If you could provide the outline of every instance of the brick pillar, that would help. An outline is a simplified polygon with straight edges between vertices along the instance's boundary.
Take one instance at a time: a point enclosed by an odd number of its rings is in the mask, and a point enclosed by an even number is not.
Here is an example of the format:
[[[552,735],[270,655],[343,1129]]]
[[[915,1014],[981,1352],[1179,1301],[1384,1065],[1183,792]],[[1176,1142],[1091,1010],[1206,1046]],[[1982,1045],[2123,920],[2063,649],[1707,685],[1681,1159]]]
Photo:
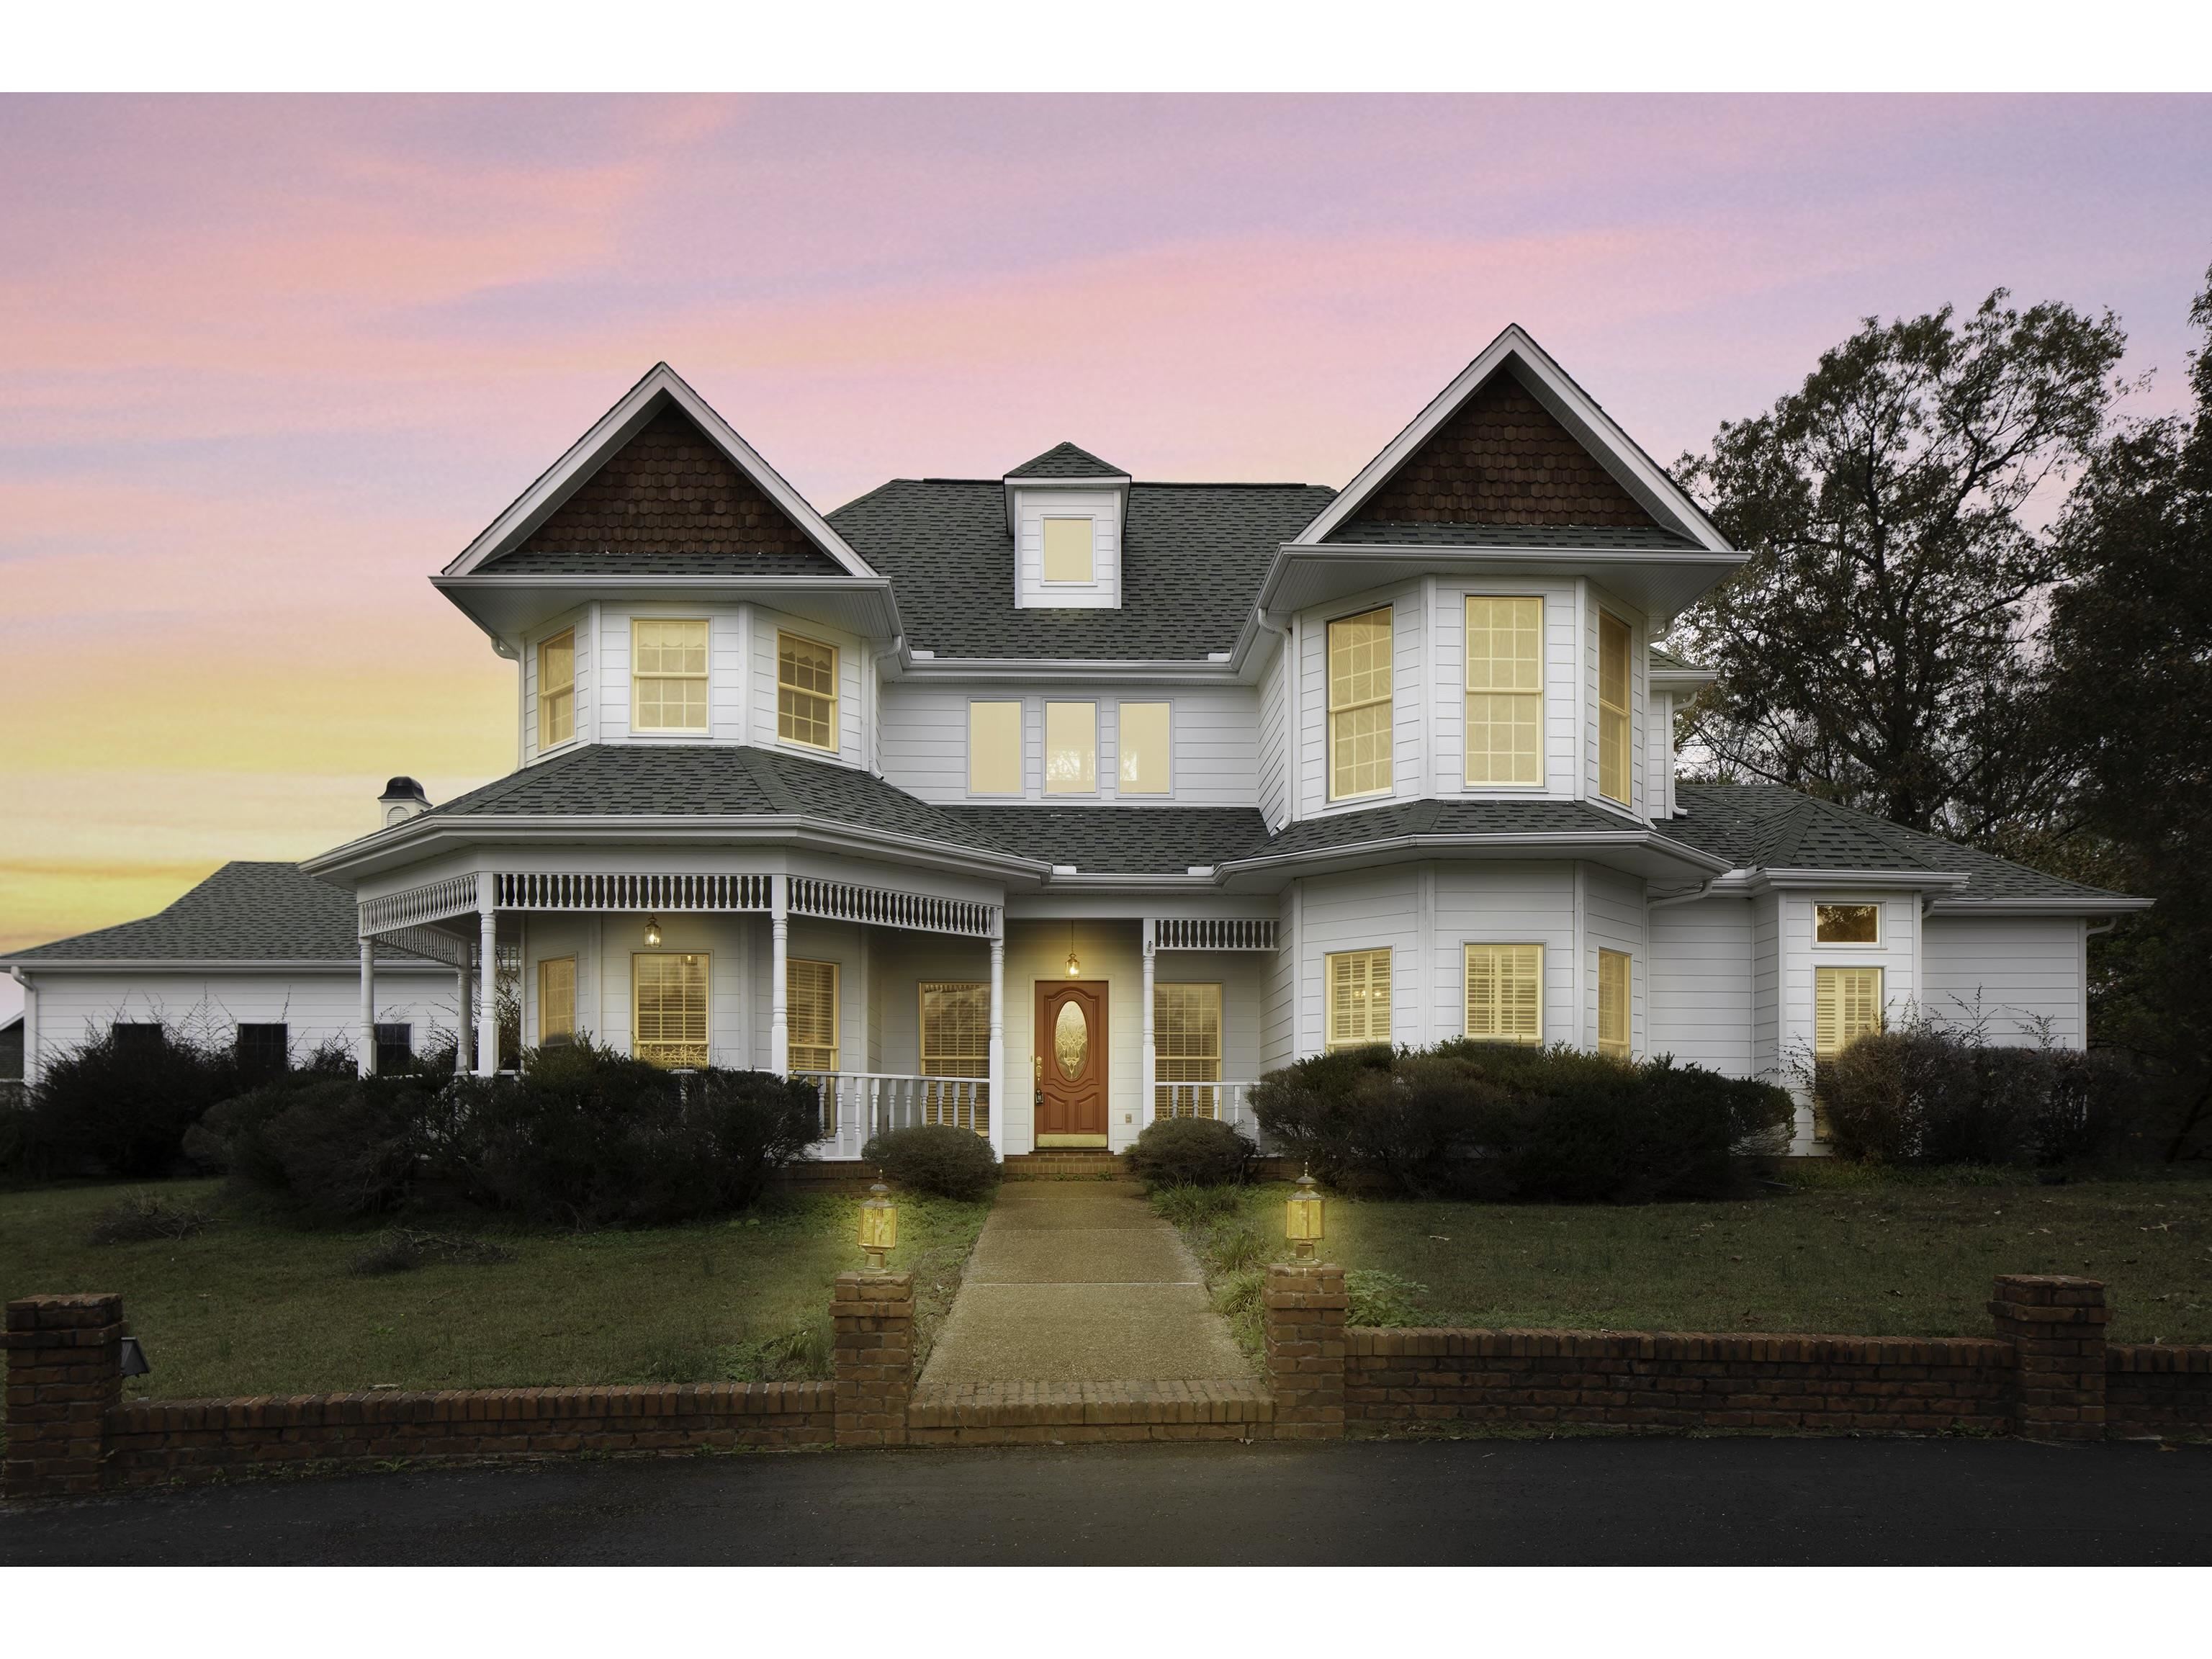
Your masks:
[[[1348,1299],[1342,1267],[1302,1261],[1267,1267],[1263,1322],[1267,1368],[1274,1400],[1274,1435],[1279,1438],[1342,1438],[1346,1431],[1345,1387]]]
[[[123,1334],[122,1297],[118,1294],[33,1297],[9,1303],[6,1309],[7,1383],[5,1462],[0,1468],[0,1492],[9,1498],[44,1497],[94,1492],[100,1485],[105,1416],[121,1401],[120,1342]]]
[[[2009,1275],[1996,1279],[1994,1299],[1988,1304],[1999,1337],[2012,1341],[2019,1356],[2015,1387],[2017,1431],[2026,1439],[2046,1442],[2097,1441],[2106,1437],[2106,1325],[2110,1316],[2104,1284],[2092,1279],[2061,1276]]]
[[[908,1408],[913,1384],[913,1275],[884,1272],[847,1272],[837,1275],[832,1310],[835,1330],[835,1441],[839,1446],[897,1445],[906,1443]]]

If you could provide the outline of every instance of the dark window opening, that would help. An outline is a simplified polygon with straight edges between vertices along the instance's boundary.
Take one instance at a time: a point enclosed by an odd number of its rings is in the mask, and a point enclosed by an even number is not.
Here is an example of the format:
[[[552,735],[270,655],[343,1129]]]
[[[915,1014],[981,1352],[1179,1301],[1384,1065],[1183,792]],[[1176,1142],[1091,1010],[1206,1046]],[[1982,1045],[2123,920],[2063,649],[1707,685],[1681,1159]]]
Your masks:
[[[236,1034],[236,1054],[241,1073],[247,1081],[260,1081],[283,1073],[289,1064],[289,1028],[284,1023],[240,1024]]]
[[[111,1037],[117,1052],[125,1054],[143,1054],[157,1051],[166,1045],[165,1028],[160,1023],[136,1023],[117,1022],[111,1025]]]
[[[375,1069],[379,1073],[410,1070],[414,1058],[411,1042],[411,1025],[405,1023],[380,1023],[375,1025]]]

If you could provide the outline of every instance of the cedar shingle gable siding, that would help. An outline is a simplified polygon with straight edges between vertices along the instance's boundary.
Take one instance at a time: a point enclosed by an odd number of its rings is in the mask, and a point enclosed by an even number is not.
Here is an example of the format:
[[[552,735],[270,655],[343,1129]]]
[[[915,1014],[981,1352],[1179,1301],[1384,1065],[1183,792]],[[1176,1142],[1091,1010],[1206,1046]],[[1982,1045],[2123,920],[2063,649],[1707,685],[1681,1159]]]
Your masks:
[[[678,410],[667,406],[588,478],[522,545],[488,567],[504,574],[561,574],[608,571],[610,561],[641,574],[696,574],[733,571],[756,574],[842,575],[842,568],[818,548]]]
[[[1650,527],[1654,520],[1509,370],[1501,370],[1475,392],[1353,515],[1353,521],[1379,523]]]

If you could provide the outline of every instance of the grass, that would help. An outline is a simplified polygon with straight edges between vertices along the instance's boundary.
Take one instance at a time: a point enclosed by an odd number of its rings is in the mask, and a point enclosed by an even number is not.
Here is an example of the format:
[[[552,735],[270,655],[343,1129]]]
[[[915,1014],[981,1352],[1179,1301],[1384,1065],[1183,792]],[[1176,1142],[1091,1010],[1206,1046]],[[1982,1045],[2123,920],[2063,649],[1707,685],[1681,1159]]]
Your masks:
[[[2011,1171],[1973,1170],[1897,1176],[1841,1166],[1830,1170],[1791,1167],[1784,1192],[1753,1201],[1626,1206],[1522,1206],[1330,1198],[1324,1257],[1346,1266],[1355,1322],[1512,1328],[1829,1333],[1933,1336],[1988,1334],[1990,1282],[2000,1273],[2071,1273],[2104,1280],[2115,1311],[2108,1335],[2118,1342],[2212,1343],[2212,1180],[2142,1179],[2045,1185]],[[1249,1347],[1258,1339],[1258,1262],[1283,1257],[1280,1205],[1289,1188],[1276,1185],[1219,1195],[1164,1195],[1158,1201],[1205,1262],[1216,1301]]]
[[[864,1265],[855,1245],[857,1197],[804,1191],[777,1194],[750,1212],[710,1224],[630,1231],[558,1233],[484,1224],[480,1233],[513,1255],[506,1262],[431,1261],[409,1271],[362,1277],[351,1264],[377,1244],[382,1226],[302,1231],[224,1206],[211,1181],[36,1188],[0,1194],[0,1297],[69,1291],[121,1292],[129,1328],[142,1340],[155,1370],[125,1385],[130,1396],[175,1398],[364,1390],[380,1383],[414,1389],[740,1381],[829,1375],[829,1306],[836,1273]],[[890,1265],[916,1273],[918,1337],[922,1352],[945,1315],[988,1205],[902,1196],[901,1243]],[[139,1193],[156,1194],[168,1208],[207,1212],[212,1224],[188,1237],[94,1244],[88,1240],[101,1217]],[[444,1217],[429,1225],[454,1235],[463,1224]]]

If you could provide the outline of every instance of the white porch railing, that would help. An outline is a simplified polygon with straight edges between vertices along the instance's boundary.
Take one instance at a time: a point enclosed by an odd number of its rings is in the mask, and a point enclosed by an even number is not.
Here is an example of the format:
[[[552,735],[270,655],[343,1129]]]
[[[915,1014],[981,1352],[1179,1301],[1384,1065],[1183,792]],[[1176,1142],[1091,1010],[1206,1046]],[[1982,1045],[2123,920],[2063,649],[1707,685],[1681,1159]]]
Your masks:
[[[988,1079],[852,1073],[793,1072],[792,1075],[816,1084],[821,1097],[823,1133],[814,1151],[824,1160],[858,1159],[867,1141],[878,1132],[927,1124],[945,1124],[988,1137],[989,1093]]]
[[[1224,1121],[1260,1142],[1265,1141],[1249,1103],[1250,1091],[1257,1086],[1255,1081],[1174,1082],[1155,1080],[1151,1091],[1151,1118],[1155,1119],[1171,1117],[1212,1118]]]

